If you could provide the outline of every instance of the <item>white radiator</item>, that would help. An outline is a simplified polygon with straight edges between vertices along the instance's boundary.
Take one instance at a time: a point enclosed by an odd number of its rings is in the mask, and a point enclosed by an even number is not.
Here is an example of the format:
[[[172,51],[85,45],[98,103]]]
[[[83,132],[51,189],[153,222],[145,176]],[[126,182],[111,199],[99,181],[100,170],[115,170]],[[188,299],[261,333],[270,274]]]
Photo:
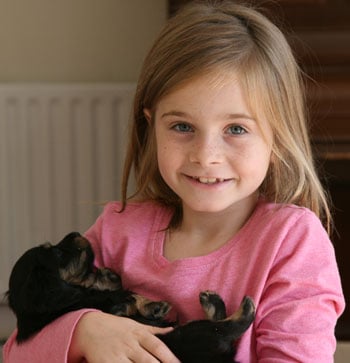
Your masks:
[[[7,290],[9,273],[16,259],[28,248],[46,241],[58,242],[64,234],[73,230],[84,232],[94,221],[102,209],[102,203],[119,197],[119,190],[121,178],[121,169],[125,146],[126,128],[129,119],[133,94],[135,88],[133,84],[97,84],[11,85],[1,84],[0,89],[0,303],[2,293]]]

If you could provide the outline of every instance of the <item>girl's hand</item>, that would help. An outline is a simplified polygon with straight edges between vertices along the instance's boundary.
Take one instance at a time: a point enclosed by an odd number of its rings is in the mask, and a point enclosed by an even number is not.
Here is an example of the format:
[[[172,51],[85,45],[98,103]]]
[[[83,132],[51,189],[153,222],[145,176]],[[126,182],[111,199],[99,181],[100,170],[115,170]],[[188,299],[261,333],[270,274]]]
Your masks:
[[[162,341],[155,336],[155,334],[164,333],[172,330],[172,328],[160,328],[144,325],[127,318],[115,316],[101,312],[88,312],[82,316],[74,331],[68,355],[68,363],[75,363],[81,362],[83,358],[89,363],[125,363],[129,362],[144,363],[153,363],[157,362],[170,363],[179,363],[179,361]]]

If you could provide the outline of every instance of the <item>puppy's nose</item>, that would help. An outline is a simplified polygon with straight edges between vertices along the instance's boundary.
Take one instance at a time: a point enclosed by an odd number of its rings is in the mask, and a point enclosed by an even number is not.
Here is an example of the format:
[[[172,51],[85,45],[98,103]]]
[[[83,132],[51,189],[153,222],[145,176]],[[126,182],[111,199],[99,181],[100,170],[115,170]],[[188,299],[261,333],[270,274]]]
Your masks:
[[[75,244],[79,246],[80,248],[84,249],[90,246],[90,244],[88,240],[84,237],[79,234],[79,235],[74,238],[74,240]]]
[[[68,248],[75,242],[76,238],[80,238],[81,236],[79,232],[72,232],[68,234],[56,245],[59,248]]]
[[[46,242],[44,243],[40,246],[46,249],[48,249],[52,247],[52,246],[50,242]]]

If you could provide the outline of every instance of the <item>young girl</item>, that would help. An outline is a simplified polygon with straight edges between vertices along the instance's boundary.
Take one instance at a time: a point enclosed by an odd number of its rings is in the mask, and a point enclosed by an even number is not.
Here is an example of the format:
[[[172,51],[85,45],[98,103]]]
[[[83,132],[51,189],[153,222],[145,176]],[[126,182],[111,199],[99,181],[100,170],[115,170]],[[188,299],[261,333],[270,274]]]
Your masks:
[[[236,310],[244,295],[252,296],[257,308],[255,322],[239,342],[237,360],[241,362],[332,362],[336,343],[334,335],[335,323],[345,307],[333,248],[327,233],[330,228],[330,215],[325,195],[314,169],[305,120],[303,94],[298,66],[283,35],[271,22],[250,7],[236,5],[230,1],[189,5],[168,22],[145,60],[136,92],[133,121],[125,167],[122,203],[110,203],[86,235],[93,244],[97,266],[109,266],[121,274],[125,287],[154,299],[168,300],[173,306],[171,318],[179,317],[180,323],[204,317],[197,297],[201,290],[215,290],[223,297],[229,314]],[[17,345],[13,334],[4,348],[5,362],[80,362],[86,359],[89,363],[118,362],[178,362],[176,358],[154,335],[168,330],[144,326],[131,320],[87,309],[67,314],[55,321],[26,343]],[[133,170],[136,180],[136,191],[131,198],[127,196],[128,179]]]

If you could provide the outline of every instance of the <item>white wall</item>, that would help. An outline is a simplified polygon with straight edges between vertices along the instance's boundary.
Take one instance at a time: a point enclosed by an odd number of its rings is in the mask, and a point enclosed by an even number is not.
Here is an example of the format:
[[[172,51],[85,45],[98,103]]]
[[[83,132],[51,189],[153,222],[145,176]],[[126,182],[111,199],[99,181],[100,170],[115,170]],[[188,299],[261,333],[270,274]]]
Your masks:
[[[142,60],[147,50],[166,19],[167,13],[167,0],[10,0],[0,0],[0,82],[52,82],[81,81],[85,82],[136,81]]]
[[[78,82],[136,82],[144,56],[167,18],[167,0],[0,0],[0,83]],[[6,337],[15,325],[14,319],[3,304],[2,296],[0,296],[0,338]]]

